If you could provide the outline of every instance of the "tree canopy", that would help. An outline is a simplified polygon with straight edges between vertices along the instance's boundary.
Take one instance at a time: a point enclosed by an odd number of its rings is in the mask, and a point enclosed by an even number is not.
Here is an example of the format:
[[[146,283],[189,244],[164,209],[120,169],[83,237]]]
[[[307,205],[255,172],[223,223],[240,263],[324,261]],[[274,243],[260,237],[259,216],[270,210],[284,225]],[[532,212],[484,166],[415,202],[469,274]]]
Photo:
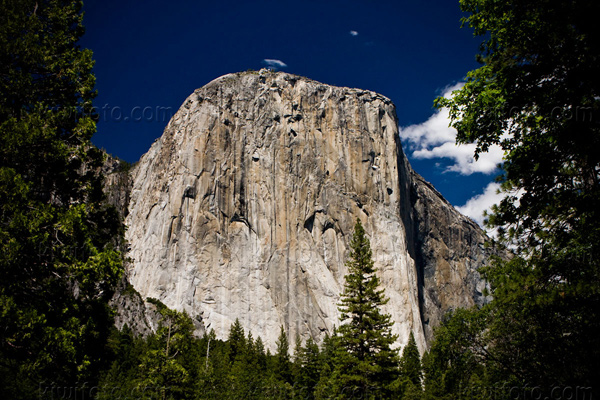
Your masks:
[[[498,228],[499,238],[516,252],[511,261],[496,260],[486,271],[494,299],[486,309],[489,350],[487,361],[495,363],[503,380],[516,380],[521,385],[539,385],[547,389],[557,385],[591,385],[600,381],[600,337],[597,333],[600,326],[600,146],[600,77],[598,70],[600,59],[600,31],[594,18],[600,11],[600,4],[593,0],[516,0],[505,2],[486,0],[461,0],[461,9],[469,14],[463,20],[463,25],[473,28],[475,34],[483,38],[478,58],[482,66],[468,74],[465,85],[450,98],[437,98],[436,105],[450,108],[451,123],[457,130],[457,143],[477,143],[475,158],[495,144],[502,147],[505,155],[500,178],[504,199],[493,208],[488,220],[490,226]]]
[[[123,230],[117,212],[103,203],[102,180],[98,171],[103,161],[102,153],[89,144],[96,127],[91,100],[95,97],[92,53],[76,45],[83,32],[81,1],[50,1],[8,0],[0,4],[0,163],[0,327],[0,381],[4,394],[11,398],[34,398],[37,390],[46,396],[44,385],[74,385],[92,378],[99,367],[103,345],[111,323],[107,301],[122,272],[122,260],[116,245]]]

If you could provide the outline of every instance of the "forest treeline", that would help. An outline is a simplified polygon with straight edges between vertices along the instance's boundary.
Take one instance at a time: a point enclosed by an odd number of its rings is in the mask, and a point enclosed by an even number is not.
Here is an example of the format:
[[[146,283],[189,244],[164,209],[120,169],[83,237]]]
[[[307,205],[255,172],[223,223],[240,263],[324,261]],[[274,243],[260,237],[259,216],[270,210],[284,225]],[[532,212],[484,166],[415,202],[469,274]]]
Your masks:
[[[157,331],[145,338],[135,337],[129,329],[115,330],[109,301],[124,276],[123,221],[104,196],[102,166],[105,155],[90,143],[97,123],[92,102],[95,95],[92,52],[76,44],[83,33],[81,1],[53,0],[1,0],[0,9],[0,392],[5,399],[62,398],[114,398],[169,399],[222,398],[584,399],[600,396],[600,107],[600,31],[597,26],[600,4],[597,0],[460,0],[464,25],[482,40],[477,58],[481,66],[467,74],[465,84],[450,97],[436,99],[436,106],[448,108],[458,143],[476,144],[475,158],[495,145],[505,151],[499,180],[504,198],[488,214],[487,226],[497,229],[497,242],[513,251],[512,259],[493,259],[479,271],[488,283],[491,302],[479,308],[453,310],[436,330],[428,350],[420,357],[413,337],[403,349],[394,349],[390,317],[380,311],[387,300],[379,285],[366,233],[357,221],[347,264],[349,270],[339,305],[341,316],[337,330],[319,344],[310,339],[291,345],[283,327],[272,355],[260,340],[233,323],[227,341],[218,340],[211,331],[203,338],[193,337],[191,319],[154,301],[163,319]]]
[[[302,344],[298,339],[289,344],[285,330],[281,329],[275,353],[266,350],[261,338],[253,338],[251,333],[245,333],[238,321],[231,326],[227,340],[217,340],[213,331],[201,338],[194,338],[192,321],[184,314],[164,310],[160,312],[165,318],[158,332],[146,338],[135,337],[127,327],[120,331],[114,329],[109,340],[106,355],[111,364],[102,374],[96,388],[69,387],[48,387],[47,390],[54,390],[55,399],[65,392],[80,390],[80,395],[93,393],[99,399],[276,399],[380,398],[420,398],[415,396],[421,393],[421,372],[419,352],[412,337],[400,360],[405,369],[398,368],[393,386],[384,389],[375,384],[364,392],[360,392],[354,385],[335,393],[340,383],[334,381],[336,366],[341,355],[340,338],[336,333],[326,338],[320,347],[310,338]]]
[[[327,335],[320,346],[310,337],[303,343],[298,336],[292,346],[283,325],[280,330],[274,354],[267,349],[260,337],[254,338],[250,332],[245,333],[238,319],[231,327],[226,341],[217,340],[213,330],[201,338],[194,337],[192,320],[186,314],[171,310],[156,299],[148,299],[157,309],[161,316],[160,328],[146,338],[135,337],[127,326],[120,331],[113,327],[105,352],[106,369],[101,372],[94,395],[99,399],[127,398],[196,399],[355,399],[421,398],[422,390],[422,371],[420,354],[412,334],[400,357],[393,345],[398,337],[391,333],[392,322],[389,315],[382,313],[380,309],[387,301],[374,269],[370,244],[362,224],[357,220],[352,240],[344,289],[339,306],[341,313],[339,329],[334,329],[333,335]],[[83,396],[90,388],[72,388],[73,392],[81,389]]]

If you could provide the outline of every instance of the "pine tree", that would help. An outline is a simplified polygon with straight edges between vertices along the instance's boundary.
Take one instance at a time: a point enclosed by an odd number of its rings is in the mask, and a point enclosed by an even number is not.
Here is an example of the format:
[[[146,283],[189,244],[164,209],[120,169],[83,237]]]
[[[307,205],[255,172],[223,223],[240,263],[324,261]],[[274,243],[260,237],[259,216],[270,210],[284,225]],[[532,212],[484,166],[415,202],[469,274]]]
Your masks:
[[[422,366],[420,356],[413,333],[411,332],[408,343],[404,348],[400,360],[400,376],[398,382],[398,389],[401,394],[403,399],[412,399],[419,398],[422,394]]]
[[[339,306],[341,325],[339,329],[341,347],[345,351],[339,352],[335,373],[336,377],[335,387],[341,399],[358,396],[362,398],[384,398],[389,396],[389,387],[397,376],[398,368],[398,355],[396,350],[391,347],[398,337],[391,333],[392,322],[390,315],[381,313],[380,308],[388,302],[383,289],[379,289],[379,280],[376,275],[369,241],[361,223],[357,219],[351,244],[350,258],[347,262],[348,272],[345,278],[345,286]]]
[[[299,334],[297,332],[296,336],[294,348],[293,359],[293,369],[296,369],[296,365],[300,365],[300,358],[302,351],[302,340]]]
[[[291,365],[291,371],[292,381],[294,384],[296,390],[297,384],[301,374],[302,369],[302,365],[301,356],[303,351],[302,344],[302,340],[299,334],[297,332],[296,336],[293,357]]]
[[[319,348],[312,338],[309,337],[306,342],[305,346],[300,348],[297,352],[297,356],[295,360],[296,367],[295,384],[295,398],[306,399],[313,399],[315,390],[320,378],[320,355]]]
[[[105,358],[104,362],[111,362],[99,377],[98,388],[96,400],[111,400],[115,398],[130,396],[135,392],[136,382],[136,374],[139,370],[140,359],[141,355],[145,353],[144,344],[144,339],[136,339],[126,323],[121,331],[113,326],[106,346],[104,350]]]
[[[254,399],[261,392],[260,388],[263,377],[258,367],[258,358],[256,352],[255,343],[251,332],[249,332],[244,344],[245,346],[240,353],[236,354],[235,361],[228,371],[229,379],[228,397],[223,395],[221,397],[234,398]],[[241,329],[240,324],[235,324],[232,328],[232,333]]]
[[[411,332],[407,345],[404,347],[400,361],[400,372],[402,376],[407,378],[417,387],[421,387],[422,374],[422,370],[420,356],[413,333]]]
[[[239,321],[240,320],[236,318],[235,322],[231,325],[228,339],[229,351],[230,362],[233,363],[239,358],[243,356],[246,348],[246,340],[245,336],[244,331]]]
[[[291,363],[289,353],[289,344],[286,332],[282,324],[280,331],[280,335],[276,343],[277,349],[275,356],[275,369],[276,377],[283,382],[291,382]]]
[[[314,395],[316,399],[331,399],[334,395],[332,385],[335,381],[336,376],[334,374],[336,367],[336,363],[339,353],[343,351],[340,346],[340,342],[337,328],[334,326],[332,334],[330,336],[327,332],[322,344],[322,348],[319,357],[319,377],[318,382],[314,390]]]
[[[262,339],[259,335],[255,343],[255,350],[257,361],[257,367],[258,367],[260,371],[264,372],[266,370],[267,362],[267,357]]]

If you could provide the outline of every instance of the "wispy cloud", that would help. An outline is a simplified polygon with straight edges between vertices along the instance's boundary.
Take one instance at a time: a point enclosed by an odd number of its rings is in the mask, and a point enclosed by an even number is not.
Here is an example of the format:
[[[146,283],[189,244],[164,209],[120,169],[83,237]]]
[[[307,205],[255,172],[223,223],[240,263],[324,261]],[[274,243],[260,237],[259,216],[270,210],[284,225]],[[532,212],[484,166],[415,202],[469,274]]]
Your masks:
[[[493,182],[488,184],[483,193],[475,196],[468,200],[463,206],[457,207],[458,211],[474,220],[481,226],[483,226],[484,218],[484,211],[490,210],[493,204],[498,204],[505,195],[504,193],[499,193],[500,185]]]
[[[349,34],[352,36],[357,36],[360,34],[356,31],[354,30],[350,30],[352,31],[349,31]]]
[[[408,146],[407,151],[416,159],[446,159],[451,161],[450,165],[446,167],[446,171],[451,171],[466,175],[477,173],[491,174],[495,172],[498,164],[502,161],[503,151],[497,146],[492,146],[487,153],[482,153],[477,162],[473,157],[476,145],[470,144],[456,145],[456,129],[449,127],[449,113],[447,109],[442,109],[437,111],[425,122],[401,128],[399,134]],[[443,95],[448,98],[453,91],[461,88],[463,84],[461,83],[447,88]]]
[[[280,60],[276,59],[264,59],[263,62],[267,67],[275,69],[283,68],[287,67],[287,64]]]

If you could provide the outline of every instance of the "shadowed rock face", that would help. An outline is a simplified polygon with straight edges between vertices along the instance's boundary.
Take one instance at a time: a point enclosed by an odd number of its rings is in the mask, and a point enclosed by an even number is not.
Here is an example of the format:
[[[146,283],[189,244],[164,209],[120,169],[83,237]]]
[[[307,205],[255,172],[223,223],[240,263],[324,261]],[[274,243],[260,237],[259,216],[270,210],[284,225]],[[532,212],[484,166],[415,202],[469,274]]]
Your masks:
[[[413,232],[419,289],[419,302],[422,321],[427,342],[432,338],[433,328],[439,325],[445,312],[461,307],[469,307],[476,304],[481,306],[492,298],[482,295],[486,285],[476,270],[487,262],[491,254],[509,257],[509,253],[486,247],[485,244],[488,238],[477,224],[454,209],[433,186],[412,170],[411,199],[413,222]]]
[[[436,191],[410,168],[400,146],[395,109],[390,100],[371,91],[334,87],[289,74],[264,71],[224,75],[194,92],[170,121],[162,137],[155,142],[133,171],[127,225],[131,260],[129,280],[142,297],[155,297],[170,307],[188,312],[200,325],[197,330],[214,329],[219,338],[226,338],[231,324],[238,318],[244,328],[273,348],[282,324],[290,337],[313,338],[319,341],[339,323],[337,305],[343,286],[350,238],[357,218],[361,220],[369,236],[378,274],[390,300],[383,310],[392,315],[399,345],[405,344],[412,330],[421,350],[425,349],[432,330],[446,310],[482,302],[483,285],[476,270],[488,256],[483,246],[485,235],[474,223],[454,210]]]

